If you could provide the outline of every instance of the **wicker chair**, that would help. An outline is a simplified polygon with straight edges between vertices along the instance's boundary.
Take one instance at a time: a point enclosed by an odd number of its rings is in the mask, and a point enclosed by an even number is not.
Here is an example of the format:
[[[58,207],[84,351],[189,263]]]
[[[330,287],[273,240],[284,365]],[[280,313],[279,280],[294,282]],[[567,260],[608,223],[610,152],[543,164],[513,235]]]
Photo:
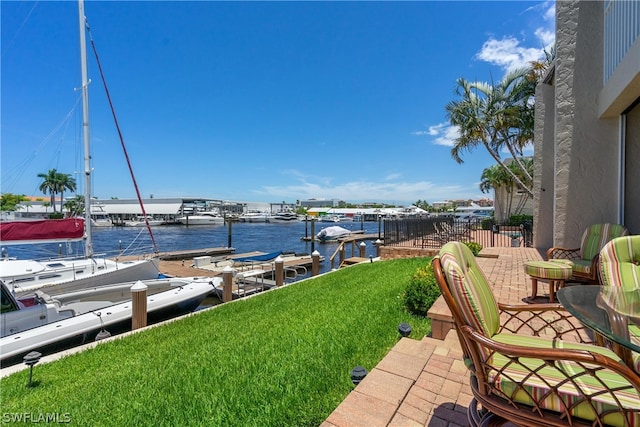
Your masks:
[[[546,254],[546,260],[563,262],[571,265],[573,272],[572,281],[584,282],[598,284],[598,257],[601,250],[607,242],[615,238],[628,235],[628,231],[623,225],[606,223],[604,224],[595,224],[590,226],[585,230],[581,239],[581,243],[580,248],[570,249],[559,247],[553,247],[548,250]]]
[[[494,425],[509,422],[525,426],[640,426],[640,377],[623,363],[615,353],[608,349],[592,345],[586,330],[558,304],[538,304],[511,306],[497,304],[484,276],[470,250],[460,242],[448,242],[433,261],[434,272],[443,296],[453,315],[455,326],[471,376],[471,386],[474,397],[468,409],[469,422],[473,425]],[[562,339],[573,336],[573,341]]]
[[[610,293],[618,298],[614,301],[604,301],[599,306],[609,314],[611,327],[624,328],[624,331],[618,329],[618,333],[626,333],[632,341],[640,343],[640,327],[633,323],[629,323],[619,316],[619,311],[624,308],[632,309],[633,313],[637,313],[639,304],[640,288],[640,235],[620,237],[612,240],[604,246],[600,253],[599,262],[599,269],[600,281],[603,287],[602,296],[606,300],[608,293],[606,287],[619,287],[625,290],[624,294]],[[636,371],[640,373],[640,353],[623,349],[611,342],[611,345]],[[621,297],[623,301],[618,300]]]

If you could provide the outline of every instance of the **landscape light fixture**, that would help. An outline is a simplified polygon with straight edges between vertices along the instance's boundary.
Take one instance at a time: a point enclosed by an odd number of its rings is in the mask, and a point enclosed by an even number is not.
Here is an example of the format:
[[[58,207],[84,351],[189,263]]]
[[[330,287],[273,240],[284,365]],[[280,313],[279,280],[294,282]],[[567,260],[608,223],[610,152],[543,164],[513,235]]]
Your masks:
[[[28,366],[29,366],[30,371],[29,372],[29,381],[27,387],[32,387],[33,385],[32,380],[32,376],[33,366],[39,362],[41,357],[42,357],[42,354],[36,351],[32,351],[23,357],[24,364]]]
[[[358,365],[352,369],[350,376],[351,376],[352,383],[357,386],[360,382],[364,379],[368,372],[367,371],[364,367]]]
[[[401,323],[400,323],[398,327],[398,331],[402,337],[407,337],[411,334],[412,330],[411,326],[407,323],[403,323],[405,322]]]

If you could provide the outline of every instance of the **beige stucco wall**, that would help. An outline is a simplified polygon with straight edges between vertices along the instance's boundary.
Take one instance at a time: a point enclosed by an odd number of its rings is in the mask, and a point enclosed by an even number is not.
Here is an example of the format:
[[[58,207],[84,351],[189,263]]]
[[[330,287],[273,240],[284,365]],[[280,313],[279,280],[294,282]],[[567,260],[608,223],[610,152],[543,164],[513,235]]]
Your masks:
[[[602,65],[603,35],[603,6],[601,2],[581,1],[556,2],[556,26],[555,111],[555,160],[553,170],[553,246],[578,247],[583,230],[590,224],[605,222],[617,222],[619,201],[617,189],[618,164],[617,119],[599,119],[597,98],[603,83]],[[538,209],[540,213],[548,211],[548,196],[539,197],[540,203]]]
[[[624,208],[624,224],[629,230],[631,234],[640,234],[640,166],[640,126],[640,103],[635,108],[628,113],[626,117],[625,159]]]
[[[554,177],[555,115],[555,93],[553,82],[548,83],[541,83],[536,87],[535,104],[534,172],[534,200],[533,215],[535,219],[534,223],[533,246],[540,248],[548,248],[553,246],[553,234],[554,224],[553,220],[554,196]]]

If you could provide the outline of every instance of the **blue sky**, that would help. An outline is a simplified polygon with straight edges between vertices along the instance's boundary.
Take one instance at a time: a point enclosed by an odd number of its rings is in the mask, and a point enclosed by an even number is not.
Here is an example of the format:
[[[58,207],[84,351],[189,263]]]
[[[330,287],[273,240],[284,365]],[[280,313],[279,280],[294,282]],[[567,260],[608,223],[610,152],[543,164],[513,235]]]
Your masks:
[[[204,197],[237,201],[278,202],[317,198],[409,204],[419,199],[431,202],[447,199],[493,197],[479,192],[478,183],[483,169],[495,163],[481,148],[466,155],[461,166],[449,156],[455,130],[447,125],[444,106],[455,98],[455,79],[497,81],[509,69],[542,57],[544,48],[554,43],[554,3],[517,1],[333,2],[123,2],[86,1],[85,10],[142,197]],[[81,123],[79,46],[77,2],[70,1],[47,2],[1,1],[1,192],[40,195],[38,174],[53,169],[74,175],[82,194],[82,144]],[[92,51],[88,45],[89,88],[92,165],[92,195],[101,198],[135,198],[135,193]]]

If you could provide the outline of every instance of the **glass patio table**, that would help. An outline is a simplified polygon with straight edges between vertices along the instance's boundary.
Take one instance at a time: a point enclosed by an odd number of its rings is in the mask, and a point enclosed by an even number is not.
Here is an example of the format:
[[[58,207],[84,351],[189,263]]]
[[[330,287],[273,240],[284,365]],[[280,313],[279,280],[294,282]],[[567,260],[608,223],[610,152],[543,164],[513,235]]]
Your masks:
[[[612,343],[613,350],[631,367],[631,351],[640,352],[640,289],[626,290],[621,287],[617,287],[590,285],[576,285],[562,288],[557,293],[558,300],[571,314],[587,327]]]

